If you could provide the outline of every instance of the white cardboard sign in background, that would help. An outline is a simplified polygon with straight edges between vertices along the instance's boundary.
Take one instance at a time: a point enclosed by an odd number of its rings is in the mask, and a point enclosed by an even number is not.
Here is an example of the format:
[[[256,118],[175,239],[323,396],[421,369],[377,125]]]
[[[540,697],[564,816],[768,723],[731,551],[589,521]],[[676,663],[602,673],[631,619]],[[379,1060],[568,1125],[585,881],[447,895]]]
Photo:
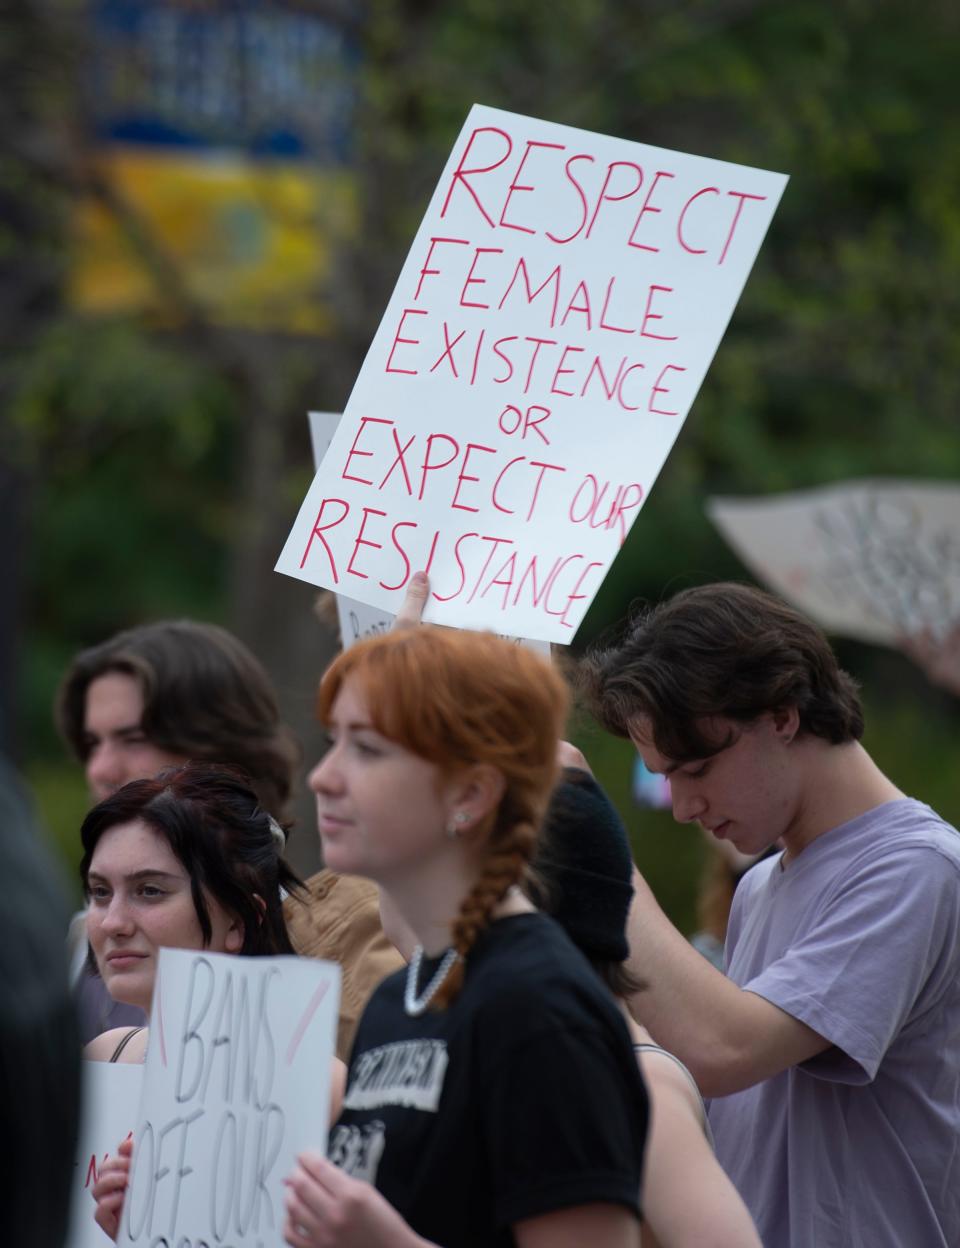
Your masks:
[[[83,1111],[77,1145],[69,1234],[66,1248],[111,1248],[113,1242],[94,1221],[95,1206],[91,1191],[107,1156],[116,1154],[118,1144],[131,1133],[135,1124],[145,1068],[137,1063],[112,1063],[101,1061],[84,1061],[82,1065],[83,1089]]]
[[[277,564],[278,570],[394,612],[412,571],[428,570],[432,589],[427,620],[568,643],[643,504],[691,406],[745,282],[787,179],[782,175],[673,152],[475,105],[451,152],[326,457],[305,499]]]
[[[119,1241],[126,1245],[230,1244],[231,1248],[261,1248],[282,1244],[283,1179],[291,1174],[297,1153],[307,1147],[324,1148],[328,1128],[330,1071],[339,998],[339,966],[295,957],[239,957],[193,951],[162,949],[154,995],[142,1097],[134,1131],[134,1155]]]
[[[831,631],[890,646],[926,630],[941,639],[960,618],[960,486],[891,480],[865,480],[766,498],[713,498],[706,511],[733,548],[756,576]]]
[[[340,594],[335,594],[342,648],[346,650],[357,641],[389,632],[395,619],[394,613]],[[308,415],[315,468],[319,468],[338,424],[342,417],[340,413],[312,411]],[[550,658],[550,643],[515,638],[509,638]]]

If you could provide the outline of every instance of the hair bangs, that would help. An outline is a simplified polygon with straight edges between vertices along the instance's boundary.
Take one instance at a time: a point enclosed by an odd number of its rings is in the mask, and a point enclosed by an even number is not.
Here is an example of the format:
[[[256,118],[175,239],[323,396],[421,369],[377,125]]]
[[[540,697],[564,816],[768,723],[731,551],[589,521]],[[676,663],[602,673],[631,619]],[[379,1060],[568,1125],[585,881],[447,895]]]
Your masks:
[[[373,727],[387,738],[444,769],[485,761],[509,772],[513,758],[552,767],[556,740],[562,731],[567,708],[566,690],[561,678],[541,656],[489,633],[423,627],[361,641],[336,658],[321,680],[317,714],[328,725],[335,700],[347,679],[354,679],[366,703]]]

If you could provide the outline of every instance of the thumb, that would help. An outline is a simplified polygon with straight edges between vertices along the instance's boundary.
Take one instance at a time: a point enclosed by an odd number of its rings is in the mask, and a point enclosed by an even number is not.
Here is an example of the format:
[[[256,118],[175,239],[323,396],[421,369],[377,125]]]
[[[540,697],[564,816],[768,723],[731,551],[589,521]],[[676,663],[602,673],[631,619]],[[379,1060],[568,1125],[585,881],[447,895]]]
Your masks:
[[[398,629],[416,627],[421,621],[422,613],[429,594],[429,579],[423,571],[414,573],[408,582],[404,599],[396,616],[393,628]]]

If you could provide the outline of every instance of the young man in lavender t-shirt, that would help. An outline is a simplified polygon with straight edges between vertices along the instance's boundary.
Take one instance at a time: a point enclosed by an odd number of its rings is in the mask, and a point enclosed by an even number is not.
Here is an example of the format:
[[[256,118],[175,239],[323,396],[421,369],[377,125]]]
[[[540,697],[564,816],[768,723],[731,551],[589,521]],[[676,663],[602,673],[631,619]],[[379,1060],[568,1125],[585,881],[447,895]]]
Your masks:
[[[946,1248],[960,1244],[960,835],[926,806],[905,796],[882,774],[859,743],[864,724],[857,692],[819,630],[783,603],[757,590],[727,583],[686,591],[636,619],[618,646],[591,654],[585,665],[587,689],[604,726],[633,740],[648,769],[670,776],[675,818],[695,822],[749,854],[779,842],[784,851],[751,869],[737,890],[727,936],[727,979],[691,948],[667,919],[639,877],[631,925],[631,968],[647,985],[633,1000],[636,1012],[658,1041],[688,1064],[708,1097],[718,1156],[739,1188],[769,1248]]]

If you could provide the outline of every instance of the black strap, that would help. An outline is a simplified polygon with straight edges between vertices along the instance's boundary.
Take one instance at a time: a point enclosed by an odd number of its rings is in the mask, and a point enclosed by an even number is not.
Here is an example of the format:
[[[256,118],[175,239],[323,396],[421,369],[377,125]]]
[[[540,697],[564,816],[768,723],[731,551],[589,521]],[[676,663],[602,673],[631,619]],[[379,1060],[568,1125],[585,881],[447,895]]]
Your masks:
[[[129,1029],[126,1033],[120,1040],[117,1046],[109,1060],[111,1062],[117,1062],[124,1049],[133,1037],[144,1030],[144,1027],[139,1026]]]

